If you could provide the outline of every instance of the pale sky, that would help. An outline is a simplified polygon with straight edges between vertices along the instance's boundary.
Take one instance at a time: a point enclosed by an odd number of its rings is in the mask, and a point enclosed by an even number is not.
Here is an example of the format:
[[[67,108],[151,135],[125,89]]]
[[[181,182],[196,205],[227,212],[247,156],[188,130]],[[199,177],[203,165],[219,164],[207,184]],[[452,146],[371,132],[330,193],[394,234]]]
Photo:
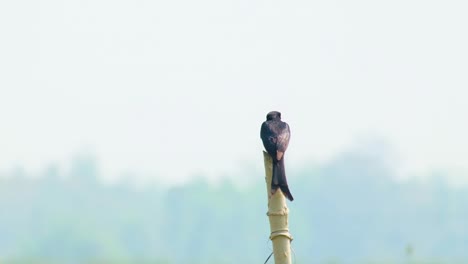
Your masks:
[[[466,1],[268,1],[250,0],[230,1],[208,0],[193,1],[115,0],[70,1],[60,0],[0,1],[0,172],[22,164],[29,171],[39,171],[53,162],[66,167],[75,154],[87,151],[97,156],[102,174],[111,180],[121,174],[131,172],[168,183],[182,182],[197,174],[222,175],[248,164],[261,167],[262,158],[259,128],[269,110],[279,110],[291,127],[292,137],[287,158],[289,166],[300,166],[312,162],[324,162],[368,137],[384,138],[394,150],[398,159],[395,170],[405,175],[421,174],[440,169],[449,171],[461,181],[468,181],[468,103],[468,21]]]

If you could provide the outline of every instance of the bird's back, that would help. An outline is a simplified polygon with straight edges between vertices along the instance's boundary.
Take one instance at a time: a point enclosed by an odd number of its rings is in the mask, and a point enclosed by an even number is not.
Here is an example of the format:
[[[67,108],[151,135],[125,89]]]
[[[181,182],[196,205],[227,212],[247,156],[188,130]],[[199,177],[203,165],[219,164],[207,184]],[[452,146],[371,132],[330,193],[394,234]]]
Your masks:
[[[283,152],[286,151],[287,147],[289,143],[290,133],[289,127],[287,123],[280,120],[268,120],[263,123],[261,129],[261,138],[263,142],[264,146],[267,151],[272,157],[276,156],[276,152],[279,150]]]

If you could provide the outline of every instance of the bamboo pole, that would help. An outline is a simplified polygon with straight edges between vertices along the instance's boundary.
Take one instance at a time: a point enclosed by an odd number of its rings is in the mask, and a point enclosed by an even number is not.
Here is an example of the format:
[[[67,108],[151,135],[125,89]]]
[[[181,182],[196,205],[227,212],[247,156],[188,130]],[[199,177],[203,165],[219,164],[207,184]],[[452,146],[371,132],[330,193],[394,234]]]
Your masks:
[[[289,232],[288,223],[288,218],[289,210],[287,206],[285,197],[279,188],[273,196],[271,193],[272,169],[273,165],[271,156],[267,152],[263,151],[264,156],[265,176],[268,199],[268,210],[267,215],[269,218],[271,235],[270,238],[272,241],[275,264],[291,264],[291,251],[290,244],[293,238]]]

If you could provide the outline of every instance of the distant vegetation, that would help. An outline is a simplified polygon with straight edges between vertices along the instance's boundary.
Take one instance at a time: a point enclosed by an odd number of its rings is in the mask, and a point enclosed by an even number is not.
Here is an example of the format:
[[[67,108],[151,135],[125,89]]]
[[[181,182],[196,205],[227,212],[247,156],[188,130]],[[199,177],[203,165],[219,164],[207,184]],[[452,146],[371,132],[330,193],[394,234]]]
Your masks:
[[[139,190],[124,184],[110,186],[99,183],[96,162],[91,158],[80,158],[74,161],[73,170],[62,176],[53,166],[34,180],[18,170],[0,179],[0,263],[68,263],[145,263],[162,264],[185,263],[263,263],[270,252],[268,220],[266,216],[266,196],[262,173],[252,171],[250,177],[260,179],[249,187],[239,188],[228,180],[214,187],[200,178],[184,186],[165,189],[152,188]],[[292,244],[298,264],[323,263],[468,263],[468,189],[450,189],[441,175],[428,176],[425,181],[395,182],[392,169],[385,165],[385,154],[366,151],[354,151],[343,154],[325,165],[300,168],[287,168],[291,189],[296,199],[290,206],[290,229],[295,239]]]

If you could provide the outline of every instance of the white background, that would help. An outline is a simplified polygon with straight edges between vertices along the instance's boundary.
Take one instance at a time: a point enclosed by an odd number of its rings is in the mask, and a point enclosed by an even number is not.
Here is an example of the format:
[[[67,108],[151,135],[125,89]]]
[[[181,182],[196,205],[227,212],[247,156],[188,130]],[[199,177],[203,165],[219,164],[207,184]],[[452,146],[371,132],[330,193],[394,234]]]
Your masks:
[[[170,184],[183,182],[200,173],[213,178],[248,164],[261,165],[260,125],[269,110],[279,110],[291,127],[292,137],[287,159],[291,166],[325,161],[367,138],[381,138],[390,145],[397,157],[396,170],[403,176],[425,174],[434,170],[446,170],[459,182],[468,182],[468,131],[467,112],[468,62],[467,5],[465,1],[264,1],[257,0],[223,1],[208,0],[194,1],[105,0],[78,1],[52,0],[1,1],[0,7],[0,170],[7,171],[16,166],[24,166],[27,171],[36,172],[55,162],[65,168],[76,153],[89,152],[97,158],[101,172],[110,181],[127,172]]]

